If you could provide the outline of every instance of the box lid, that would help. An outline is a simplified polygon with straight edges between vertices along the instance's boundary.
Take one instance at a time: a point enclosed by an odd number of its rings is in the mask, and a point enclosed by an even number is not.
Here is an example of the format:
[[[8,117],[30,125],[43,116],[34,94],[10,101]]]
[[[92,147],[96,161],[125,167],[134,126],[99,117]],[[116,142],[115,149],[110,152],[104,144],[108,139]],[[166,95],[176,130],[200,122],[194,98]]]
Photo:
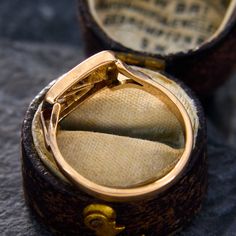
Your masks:
[[[150,59],[161,61],[164,70],[183,81],[190,87],[200,95],[205,95],[211,92],[228,78],[235,66],[236,56],[236,46],[235,42],[236,36],[236,2],[228,0],[222,1],[201,1],[197,0],[185,1],[119,1],[113,0],[93,1],[87,0],[85,1],[78,1],[79,5],[78,9],[80,14],[81,27],[84,34],[87,53],[90,54],[101,50],[108,49],[123,53],[122,59],[125,61],[125,52],[129,61],[130,55],[137,59],[141,66],[148,67]]]

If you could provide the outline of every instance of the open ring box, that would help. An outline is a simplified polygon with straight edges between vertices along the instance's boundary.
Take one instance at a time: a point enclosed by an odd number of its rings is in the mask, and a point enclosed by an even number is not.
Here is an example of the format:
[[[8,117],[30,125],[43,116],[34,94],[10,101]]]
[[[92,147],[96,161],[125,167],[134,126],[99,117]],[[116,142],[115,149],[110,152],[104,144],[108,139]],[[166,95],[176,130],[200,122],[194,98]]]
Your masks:
[[[179,179],[170,187],[152,197],[122,201],[101,198],[87,193],[75,186],[60,172],[50,152],[45,145],[39,112],[42,101],[51,85],[44,89],[32,102],[26,114],[22,131],[22,167],[26,200],[37,215],[54,233],[62,235],[147,235],[166,235],[175,233],[185,226],[200,209],[207,185],[206,136],[204,115],[198,100],[182,80],[199,94],[206,94],[222,82],[233,65],[232,61],[219,68],[216,63],[221,64],[221,59],[236,57],[231,51],[235,33],[234,1],[163,1],[106,1],[79,1],[80,18],[89,53],[104,49],[112,49],[120,59],[130,65],[134,69],[145,73],[172,92],[183,104],[191,120],[194,136],[194,143],[189,163]],[[179,121],[162,101],[140,90],[130,88],[111,92],[108,88],[97,94],[79,106],[61,121],[57,139],[60,150],[67,162],[79,173],[93,182],[104,186],[126,188],[145,185],[151,179],[159,179],[166,175],[177,163],[183,151],[184,136]],[[164,40],[156,31],[163,27],[163,35],[169,35],[177,27],[158,25],[156,17],[163,18],[163,15],[169,16],[168,22],[186,20],[186,25],[178,31],[180,39]],[[204,14],[205,19],[191,16],[192,22],[202,26],[195,32],[189,28],[188,15],[203,11],[203,7],[209,14]],[[95,215],[106,219],[101,226],[97,220],[92,227],[88,226],[86,219]],[[151,26],[147,33],[146,23]],[[204,29],[209,29],[209,35]],[[191,39],[185,39],[189,34]],[[143,22],[136,25],[138,21]],[[165,76],[160,77],[159,73]]]

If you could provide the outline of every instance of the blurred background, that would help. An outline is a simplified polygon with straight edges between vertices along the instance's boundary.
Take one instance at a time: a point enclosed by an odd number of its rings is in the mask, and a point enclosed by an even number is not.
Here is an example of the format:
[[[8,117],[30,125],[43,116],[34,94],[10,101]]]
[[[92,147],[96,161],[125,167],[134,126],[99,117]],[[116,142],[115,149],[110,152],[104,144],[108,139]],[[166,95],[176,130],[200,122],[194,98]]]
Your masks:
[[[78,63],[84,58],[83,49],[83,43],[77,18],[76,0],[0,0],[0,7],[0,137],[1,152],[0,157],[0,235],[51,235],[43,226],[36,222],[24,202],[21,177],[20,155],[20,129],[24,114],[30,102],[37,93],[52,80]],[[209,171],[209,190],[202,211],[180,235],[212,235],[227,236],[236,235],[236,190],[235,186],[236,176],[236,76],[232,75],[228,82],[205,100],[205,111],[207,115],[208,131]]]
[[[62,43],[79,45],[80,35],[77,21],[76,4],[75,0],[33,0],[35,1],[29,0],[0,0],[0,37],[6,39],[23,41],[42,42],[57,42]]]

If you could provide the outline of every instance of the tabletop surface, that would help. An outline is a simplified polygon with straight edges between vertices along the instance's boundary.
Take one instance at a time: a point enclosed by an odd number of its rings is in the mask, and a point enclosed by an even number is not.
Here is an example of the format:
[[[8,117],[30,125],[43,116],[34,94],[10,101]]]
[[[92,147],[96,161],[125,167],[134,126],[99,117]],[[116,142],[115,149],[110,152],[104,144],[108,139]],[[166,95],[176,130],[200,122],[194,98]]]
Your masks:
[[[1,147],[0,158],[0,229],[1,235],[30,235],[43,236],[51,235],[45,228],[36,221],[25,204],[23,195],[20,158],[20,130],[24,114],[30,102],[37,93],[52,80],[80,62],[84,57],[78,24],[76,18],[76,5],[74,1],[63,0],[57,1],[36,0],[32,1],[2,0],[0,4],[0,132],[0,143]],[[236,137],[236,76],[232,75],[232,79],[219,89],[211,99],[206,107],[208,130],[209,176],[209,189],[201,212],[194,218],[192,222],[180,235],[193,236],[203,235],[230,236],[236,235],[236,149],[235,145]]]

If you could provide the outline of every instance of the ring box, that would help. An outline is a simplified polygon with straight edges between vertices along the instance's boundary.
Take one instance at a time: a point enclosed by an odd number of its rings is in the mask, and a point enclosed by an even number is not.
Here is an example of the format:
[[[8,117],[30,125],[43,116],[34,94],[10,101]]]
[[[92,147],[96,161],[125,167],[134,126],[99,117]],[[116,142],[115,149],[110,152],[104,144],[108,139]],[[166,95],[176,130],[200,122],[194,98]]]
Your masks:
[[[162,192],[145,199],[119,202],[111,200],[105,200],[88,194],[71,184],[60,172],[54,162],[51,154],[46,148],[41,124],[39,120],[39,111],[41,103],[48,88],[44,89],[32,102],[26,114],[22,129],[22,166],[23,180],[26,200],[39,218],[57,235],[99,235],[86,226],[86,209],[97,207],[103,209],[108,207],[114,213],[109,226],[115,222],[115,229],[124,229],[118,235],[167,235],[180,230],[200,209],[207,187],[207,166],[205,121],[202,109],[198,100],[184,84],[175,79],[165,79],[160,82],[178,97],[187,110],[192,122],[194,133],[194,146],[187,166],[180,177],[173,185]],[[169,172],[166,168],[174,166],[178,157],[173,153],[181,153],[182,135],[179,131],[178,121],[171,116],[171,112],[155,98],[153,101],[153,96],[127,89],[127,92],[105,92],[90,99],[79,107],[61,122],[61,130],[58,136],[58,141],[61,151],[66,159],[78,172],[100,184],[127,187],[139,184],[146,181],[146,174],[151,178],[153,174],[157,177]],[[155,76],[156,72],[143,68],[138,69]],[[111,125],[102,125],[104,121],[112,121]],[[141,105],[144,109],[136,109]],[[114,234],[102,234],[108,236]],[[134,131],[132,136],[130,131]],[[130,164],[126,164],[129,159]]]
[[[121,60],[155,77],[155,71],[160,71],[168,78],[164,81],[160,81],[164,86],[168,86],[179,99],[185,104],[194,125],[195,143],[189,164],[179,180],[172,186],[161,193],[147,199],[122,202],[110,201],[94,197],[73,186],[60,174],[47,151],[43,148],[42,133],[41,128],[37,119],[37,112],[46,92],[50,86],[42,91],[32,102],[26,114],[22,129],[22,167],[25,195],[27,201],[38,217],[42,221],[57,235],[98,235],[86,225],[86,209],[93,209],[97,212],[96,206],[102,206],[113,211],[111,224],[117,224],[117,232],[110,235],[143,235],[148,236],[172,234],[182,229],[200,209],[206,192],[207,184],[206,124],[201,105],[191,89],[199,95],[206,95],[210,93],[225,80],[233,69],[236,58],[235,52],[236,20],[233,1],[222,1],[212,2],[214,9],[209,1],[180,1],[161,1],[117,1],[113,0],[99,1],[88,1],[79,1],[79,8],[81,27],[83,31],[88,55],[104,49],[113,50]],[[61,138],[61,146],[65,150],[64,154],[71,153],[65,146],[67,131],[92,131],[121,136],[130,137],[131,125],[140,117],[144,116],[142,111],[152,103],[141,95],[130,92],[126,94],[115,94],[109,99],[106,93],[96,98],[87,107],[83,107],[62,123],[62,129],[66,130]],[[142,132],[131,137],[147,141],[153,133],[155,123],[148,124],[141,119]],[[96,181],[105,181],[103,173],[96,177],[78,165],[78,169]],[[125,124],[111,115],[117,112],[132,122],[125,128]],[[140,101],[144,109],[133,118],[129,113],[136,110],[135,105],[136,101]],[[173,25],[182,24],[179,38],[171,32],[170,21]],[[96,115],[105,110],[113,111],[106,116],[91,118],[90,109]],[[197,12],[202,12],[204,8],[207,13],[203,20],[192,16]],[[194,36],[189,24],[195,23],[200,28]],[[160,34],[160,24],[151,17],[161,19],[162,24],[166,25]],[[122,179],[111,177],[106,179],[111,184]],[[109,127],[102,123],[103,119],[114,121]],[[162,124],[172,124],[166,116],[160,121],[166,121]],[[107,142],[113,148],[118,139]],[[88,167],[83,155],[78,157]],[[212,33],[210,37],[203,29],[207,28]],[[164,19],[163,15],[170,14],[170,18]],[[94,154],[94,159],[100,153],[101,147],[98,152]],[[152,114],[145,110],[145,117]],[[144,141],[140,146],[149,147]],[[121,110],[120,100],[125,109]],[[167,125],[164,133],[171,127]],[[190,21],[187,14],[192,14]],[[112,104],[107,106],[107,99]],[[159,104],[156,109],[164,107]],[[71,164],[77,165],[78,160]],[[153,114],[158,116],[153,108]],[[173,39],[177,44],[173,46]],[[164,114],[165,110],[158,111]],[[88,114],[83,117],[79,114]],[[167,42],[165,37],[170,38]],[[203,27],[204,22],[208,23]],[[119,168],[115,173],[119,173]]]

